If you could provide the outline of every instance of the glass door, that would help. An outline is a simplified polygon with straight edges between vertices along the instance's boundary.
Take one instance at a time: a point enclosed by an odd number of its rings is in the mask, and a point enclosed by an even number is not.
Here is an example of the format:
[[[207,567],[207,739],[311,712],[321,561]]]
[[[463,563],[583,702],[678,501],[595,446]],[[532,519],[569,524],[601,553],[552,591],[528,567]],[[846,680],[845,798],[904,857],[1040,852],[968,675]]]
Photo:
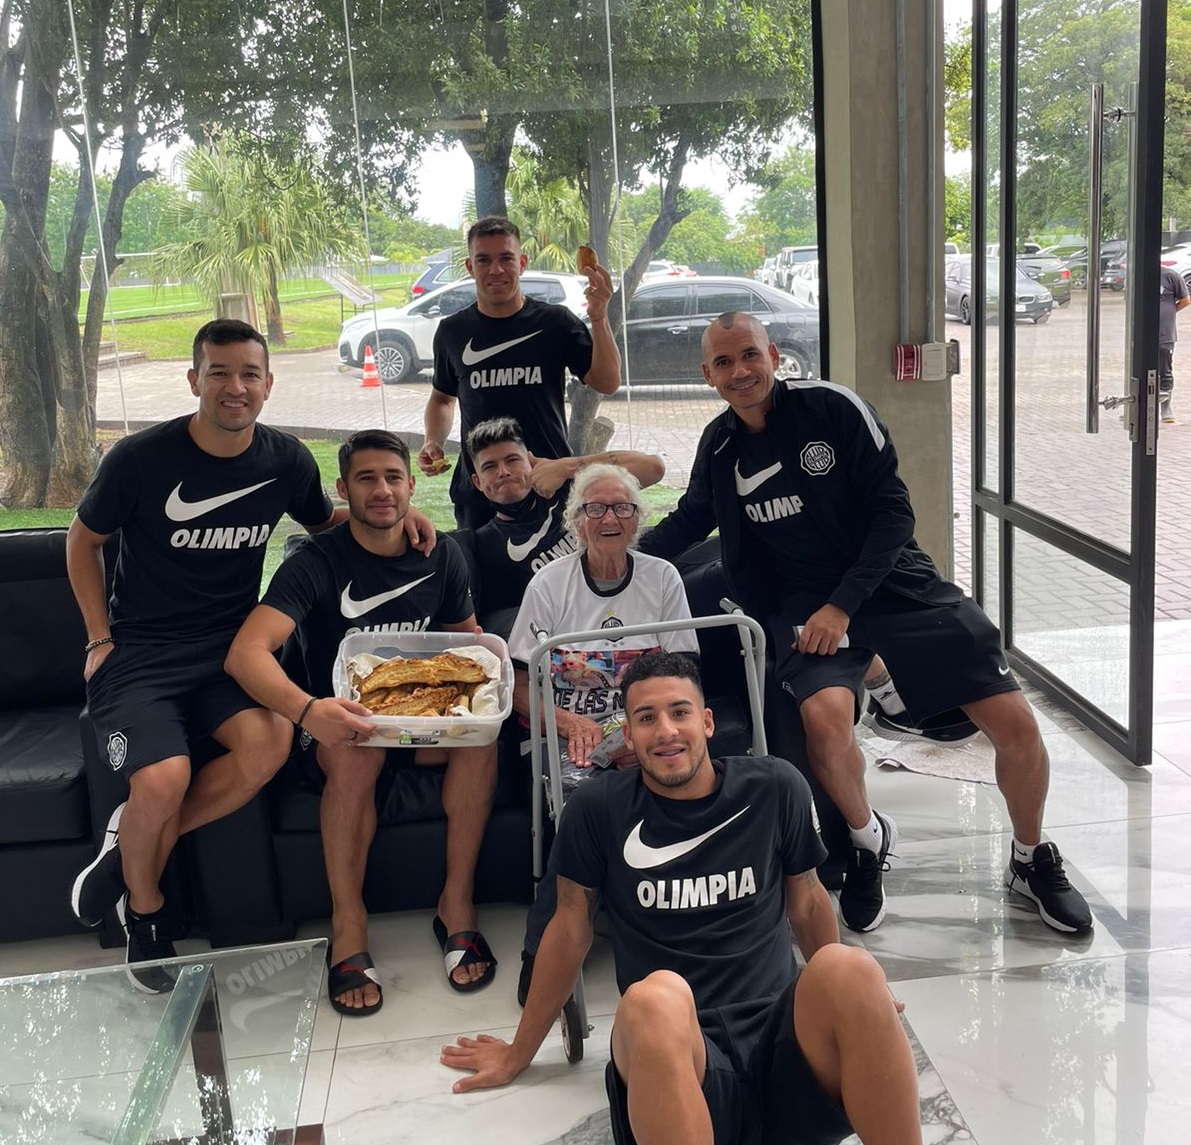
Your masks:
[[[975,236],[974,278],[973,375],[974,588],[978,600],[1000,623],[1010,659],[1017,670],[1137,764],[1149,763],[1152,737],[1154,577],[1160,223],[1166,0],[1124,0],[1107,6],[1055,0],[976,0],[973,30]]]

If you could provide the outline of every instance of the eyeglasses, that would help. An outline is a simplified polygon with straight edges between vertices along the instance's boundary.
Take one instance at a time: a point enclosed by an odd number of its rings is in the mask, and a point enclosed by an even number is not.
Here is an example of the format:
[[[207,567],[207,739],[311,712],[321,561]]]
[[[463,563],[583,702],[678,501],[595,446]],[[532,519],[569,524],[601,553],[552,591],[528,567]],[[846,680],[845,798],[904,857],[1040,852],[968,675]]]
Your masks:
[[[634,504],[625,502],[612,504],[597,502],[582,503],[580,508],[588,518],[597,519],[602,519],[610,509],[617,518],[626,519],[635,516],[638,511],[638,506]]]

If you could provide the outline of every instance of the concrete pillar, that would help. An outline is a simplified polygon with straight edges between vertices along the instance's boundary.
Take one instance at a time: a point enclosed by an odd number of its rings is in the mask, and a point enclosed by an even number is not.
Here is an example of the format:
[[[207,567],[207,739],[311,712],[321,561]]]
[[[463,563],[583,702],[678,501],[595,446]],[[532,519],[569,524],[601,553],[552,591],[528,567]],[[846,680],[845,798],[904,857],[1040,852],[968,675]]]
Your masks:
[[[891,431],[916,514],[918,540],[947,576],[952,571],[953,515],[950,382],[895,382],[894,351],[899,339],[898,105],[895,0],[830,0],[822,5],[826,194],[826,238],[829,293],[831,381],[853,388],[875,406]],[[943,21],[931,0],[906,0],[908,180],[909,342],[923,343],[929,334],[928,291],[932,275],[936,289],[936,331],[942,341],[944,334],[942,301],[943,181],[943,143],[941,125]],[[938,53],[938,115],[932,118],[928,104],[928,50]],[[935,150],[935,209],[928,223],[928,146]],[[928,266],[926,237],[931,224],[937,237],[935,266]],[[934,35],[927,34],[932,11]]]

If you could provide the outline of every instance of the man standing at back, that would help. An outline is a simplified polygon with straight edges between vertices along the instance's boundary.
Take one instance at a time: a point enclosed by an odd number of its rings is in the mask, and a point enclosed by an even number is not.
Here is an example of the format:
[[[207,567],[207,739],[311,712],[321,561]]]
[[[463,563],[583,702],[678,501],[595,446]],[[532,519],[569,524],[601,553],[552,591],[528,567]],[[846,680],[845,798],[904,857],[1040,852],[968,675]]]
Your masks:
[[[606,313],[613,289],[610,274],[598,264],[588,271],[587,301],[590,329],[565,307],[526,298],[519,282],[529,260],[521,250],[518,227],[505,218],[490,216],[477,221],[469,231],[467,268],[476,284],[476,304],[440,321],[434,340],[434,387],[425,410],[425,441],[417,459],[423,474],[441,473],[445,447],[459,403],[462,441],[477,423],[496,416],[514,416],[521,425],[529,451],[538,457],[559,458],[569,455],[564,402],[567,370],[602,395],[614,394],[620,383],[620,357]],[[493,516],[492,507],[471,483],[472,465],[465,450],[450,484],[457,522],[460,528],[477,528]]]
[[[114,905],[127,931],[130,977],[137,988],[155,994],[171,987],[162,971],[136,968],[138,962],[173,956],[159,880],[179,834],[221,817],[244,805],[284,763],[290,749],[292,725],[251,700],[223,671],[224,656],[240,624],[256,605],[267,540],[284,512],[315,533],[335,522],[314,458],[299,440],[256,422],[273,385],[265,339],[253,327],[234,320],[215,320],[198,330],[188,381],[200,404],[197,412],[139,432],[113,445],[81,501],[67,537],[68,573],[85,622],[87,699],[101,747],[113,769],[128,779],[129,795],[110,820],[101,852],[75,882],[71,905],[82,923],[95,926]],[[191,778],[191,742],[207,735],[226,751]],[[110,607],[105,590],[103,543],[118,530],[121,542]]]

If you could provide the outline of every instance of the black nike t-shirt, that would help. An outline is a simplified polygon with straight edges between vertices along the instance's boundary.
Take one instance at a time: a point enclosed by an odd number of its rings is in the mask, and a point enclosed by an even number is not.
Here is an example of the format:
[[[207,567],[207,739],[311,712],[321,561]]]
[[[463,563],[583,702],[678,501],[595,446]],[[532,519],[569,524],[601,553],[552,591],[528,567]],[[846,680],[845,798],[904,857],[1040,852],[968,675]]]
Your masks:
[[[324,524],[331,516],[333,506],[323,489],[317,465],[309,451],[293,436],[257,423],[249,448],[234,458],[215,457],[200,449],[188,433],[190,414],[123,438],[108,451],[77,508],[82,525],[101,535],[121,533],[109,610],[112,632],[117,639],[155,641],[226,635],[230,639],[257,602],[267,540],[284,513],[306,527]]]
[[[475,551],[480,574],[481,596],[480,605],[485,613],[520,607],[527,585],[537,571],[552,561],[576,551],[575,539],[563,522],[564,510],[570,487],[569,481],[551,499],[539,498],[532,512],[515,520],[506,520],[496,517],[475,531]]]
[[[434,337],[434,388],[458,400],[463,441],[475,425],[492,417],[514,417],[521,425],[526,446],[536,456],[553,459],[570,455],[565,414],[565,380],[567,371],[581,379],[591,370],[592,340],[588,327],[567,308],[528,298],[517,314],[502,319],[484,316],[475,304],[441,321]],[[464,450],[452,477],[451,496],[455,504],[468,503],[485,520],[492,516],[491,504],[471,485],[471,462]]]
[[[808,498],[814,498],[820,489],[806,474],[782,462],[781,453],[770,429],[758,433],[738,434],[739,456],[733,468],[733,483],[744,523],[743,538],[746,556],[772,571],[772,583],[797,586],[799,592],[831,595],[851,564],[829,542],[808,512]]]
[[[279,567],[261,602],[287,615],[297,625],[310,688],[318,696],[332,695],[332,666],[343,636],[362,631],[394,632],[431,630],[465,621],[473,615],[465,557],[451,538],[442,534],[429,557],[411,548],[399,557],[378,556],[363,548],[354,538],[347,522],[310,539]]]
[[[658,969],[678,972],[690,984],[699,1010],[771,996],[782,990],[793,975],[791,937],[785,913],[785,878],[814,869],[827,855],[812,822],[810,790],[804,778],[785,760],[767,757],[728,757],[713,762],[722,782],[714,793],[696,801],[667,798],[650,792],[638,771],[609,772],[599,783],[582,784],[568,800],[556,842],[559,875],[600,892],[609,917],[620,992]]]

